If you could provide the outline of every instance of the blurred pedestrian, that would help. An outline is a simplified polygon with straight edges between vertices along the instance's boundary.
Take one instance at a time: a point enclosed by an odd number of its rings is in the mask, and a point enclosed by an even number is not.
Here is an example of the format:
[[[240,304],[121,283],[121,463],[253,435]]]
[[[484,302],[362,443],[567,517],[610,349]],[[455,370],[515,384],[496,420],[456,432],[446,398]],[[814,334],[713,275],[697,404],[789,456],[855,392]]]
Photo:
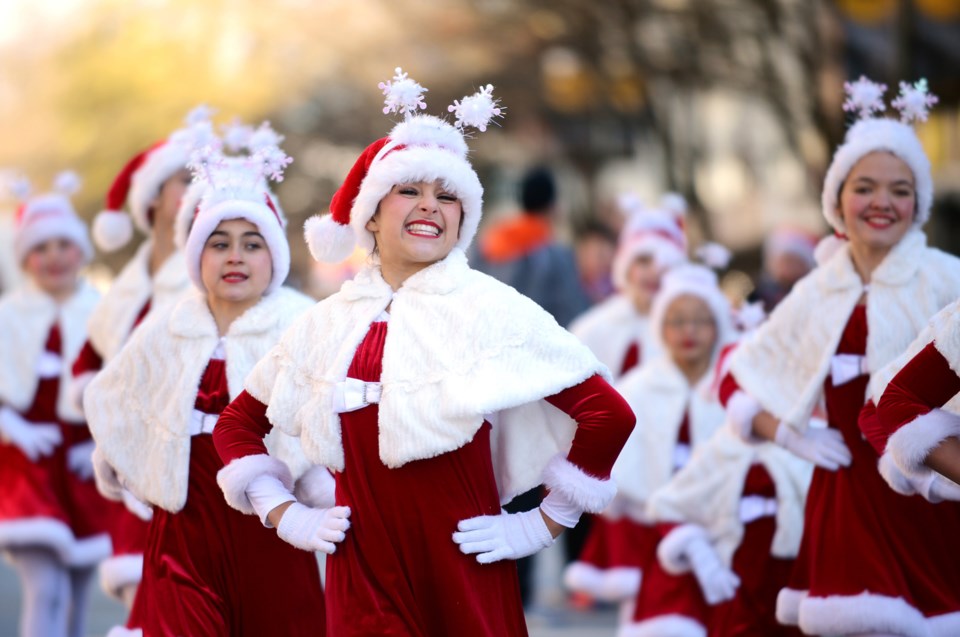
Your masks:
[[[574,253],[582,286],[592,305],[602,302],[615,292],[612,279],[612,268],[617,245],[617,234],[608,226],[599,220],[591,220],[575,228]]]

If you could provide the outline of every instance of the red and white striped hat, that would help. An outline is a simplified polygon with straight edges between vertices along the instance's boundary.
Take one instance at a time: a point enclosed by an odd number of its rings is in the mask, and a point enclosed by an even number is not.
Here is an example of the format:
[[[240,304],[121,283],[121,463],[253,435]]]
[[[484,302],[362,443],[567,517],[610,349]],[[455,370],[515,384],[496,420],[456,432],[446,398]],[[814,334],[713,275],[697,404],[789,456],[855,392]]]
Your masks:
[[[85,261],[89,262],[92,258],[93,252],[85,225],[77,215],[69,198],[73,194],[79,190],[80,180],[75,173],[67,171],[62,173],[56,178],[54,191],[31,197],[29,183],[24,179],[19,180],[13,187],[14,192],[23,201],[16,211],[15,222],[14,248],[18,263],[22,263],[27,254],[36,246],[54,238],[65,238],[77,245],[83,253]]]

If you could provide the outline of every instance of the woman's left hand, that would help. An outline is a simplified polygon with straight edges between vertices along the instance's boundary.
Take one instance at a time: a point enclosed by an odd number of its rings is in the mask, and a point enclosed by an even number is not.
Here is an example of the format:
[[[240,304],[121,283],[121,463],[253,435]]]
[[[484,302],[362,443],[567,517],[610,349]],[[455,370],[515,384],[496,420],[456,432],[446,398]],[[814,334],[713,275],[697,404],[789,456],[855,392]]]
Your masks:
[[[458,531],[453,534],[453,541],[459,545],[461,552],[468,554],[477,554],[477,561],[482,564],[490,563],[505,559],[516,559],[533,554],[552,545],[562,528],[554,522],[550,521],[556,528],[553,533],[539,507],[528,511],[510,514],[504,511],[500,515],[488,516],[479,516],[461,521],[458,525]]]

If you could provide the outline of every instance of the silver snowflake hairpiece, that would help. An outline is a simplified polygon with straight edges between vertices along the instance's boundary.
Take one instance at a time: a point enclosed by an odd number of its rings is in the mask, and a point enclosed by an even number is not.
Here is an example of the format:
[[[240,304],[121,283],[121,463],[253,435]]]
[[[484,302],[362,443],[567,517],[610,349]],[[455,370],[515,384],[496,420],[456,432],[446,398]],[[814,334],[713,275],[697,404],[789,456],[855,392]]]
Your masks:
[[[487,127],[495,117],[500,117],[504,109],[499,106],[499,100],[492,97],[493,84],[488,84],[472,95],[463,97],[460,101],[456,101],[448,107],[448,111],[455,114],[456,120],[454,125],[462,131],[467,126],[475,128],[482,132],[486,131]]]
[[[379,82],[378,87],[385,96],[383,113],[388,114],[392,112],[408,116],[421,109],[426,109],[426,104],[422,97],[427,90],[401,70],[398,66],[395,70],[395,76],[386,82]]]
[[[931,107],[938,102],[938,98],[929,92],[926,79],[921,79],[912,85],[901,81],[899,96],[890,104],[901,113],[901,122],[906,123],[917,121],[926,121]]]
[[[886,107],[883,101],[883,95],[887,89],[886,85],[873,82],[862,75],[856,82],[844,82],[844,88],[848,98],[843,105],[843,111],[853,112],[858,119],[869,118],[875,114],[885,111]]]

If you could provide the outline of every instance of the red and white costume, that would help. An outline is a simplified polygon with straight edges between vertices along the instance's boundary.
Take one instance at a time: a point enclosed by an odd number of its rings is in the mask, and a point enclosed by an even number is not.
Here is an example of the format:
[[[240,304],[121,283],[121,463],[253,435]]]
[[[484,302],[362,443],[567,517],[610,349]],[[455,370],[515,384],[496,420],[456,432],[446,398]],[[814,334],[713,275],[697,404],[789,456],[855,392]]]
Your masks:
[[[69,456],[81,446],[89,446],[90,435],[81,413],[68,398],[66,386],[70,376],[69,362],[85,340],[87,320],[100,295],[87,283],[81,283],[76,293],[61,304],[31,284],[26,284],[0,298],[0,348],[5,353],[0,369],[0,408],[10,409],[29,423],[58,426],[62,441],[51,454],[32,461],[15,445],[0,438],[0,549],[35,546],[47,547],[58,556],[65,567],[91,567],[109,555],[111,544],[104,524],[109,503],[100,496],[91,477],[81,478],[70,467]]]
[[[802,537],[804,501],[813,466],[771,443],[747,445],[732,433],[724,428],[696,450],[688,464],[650,498],[646,513],[664,534],[658,550],[659,559],[650,566],[631,624],[620,631],[623,636],[664,634],[683,636],[768,635],[793,634],[797,631],[778,626],[774,616],[776,598],[780,588],[786,584]],[[741,578],[734,599],[709,608],[684,556],[686,546],[693,537],[703,537],[710,543],[723,563]]]
[[[803,541],[790,586],[782,591],[778,600],[778,618],[785,623],[797,623],[807,634],[845,634],[882,631],[911,636],[955,634],[960,623],[960,586],[956,582],[960,569],[943,569],[943,551],[949,552],[949,540],[929,532],[939,524],[935,507],[918,497],[904,497],[891,491],[877,472],[877,454],[862,436],[856,421],[866,398],[869,379],[904,351],[932,316],[960,293],[960,260],[928,247],[922,231],[910,230],[872,274],[865,305],[857,305],[866,290],[852,262],[848,246],[843,244],[827,261],[798,283],[767,321],[731,355],[730,373],[720,390],[725,401],[735,395],[736,384],[743,393],[736,401],[752,399],[786,425],[803,432],[820,400],[825,403],[829,427],[840,430],[853,458],[851,465],[833,472],[818,468],[814,471],[806,506]]]
[[[220,476],[228,499],[239,500],[263,451],[260,437],[273,426],[300,438],[307,458],[336,472],[336,504],[350,506],[352,526],[327,562],[328,633],[339,635],[399,634],[422,635],[526,635],[514,564],[506,560],[482,565],[450,540],[461,519],[500,513],[500,504],[544,481],[588,511],[600,511],[613,493],[606,478],[633,421],[626,404],[598,375],[603,369],[590,352],[532,301],[493,279],[470,269],[459,247],[446,258],[411,276],[395,294],[372,265],[297,321],[247,379],[246,391],[223,415],[214,437],[219,451],[229,463]],[[339,414],[334,409],[338,385],[350,378],[380,385],[379,403]],[[389,304],[389,322],[381,320]],[[569,450],[567,460],[554,457]]]
[[[289,547],[255,518],[243,516],[227,506],[215,481],[220,466],[210,435],[219,412],[241,391],[244,376],[273,345],[293,319],[313,304],[308,298],[283,287],[263,297],[259,303],[234,321],[222,341],[204,295],[198,292],[189,293],[170,309],[151,315],[108,366],[88,386],[84,399],[100,454],[137,498],[156,507],[149,531],[141,586],[131,616],[130,628],[142,628],[144,634],[316,635],[315,627],[302,619],[303,607],[323,608],[317,565],[312,555]],[[269,444],[296,477],[308,468],[295,440],[278,433]]]

